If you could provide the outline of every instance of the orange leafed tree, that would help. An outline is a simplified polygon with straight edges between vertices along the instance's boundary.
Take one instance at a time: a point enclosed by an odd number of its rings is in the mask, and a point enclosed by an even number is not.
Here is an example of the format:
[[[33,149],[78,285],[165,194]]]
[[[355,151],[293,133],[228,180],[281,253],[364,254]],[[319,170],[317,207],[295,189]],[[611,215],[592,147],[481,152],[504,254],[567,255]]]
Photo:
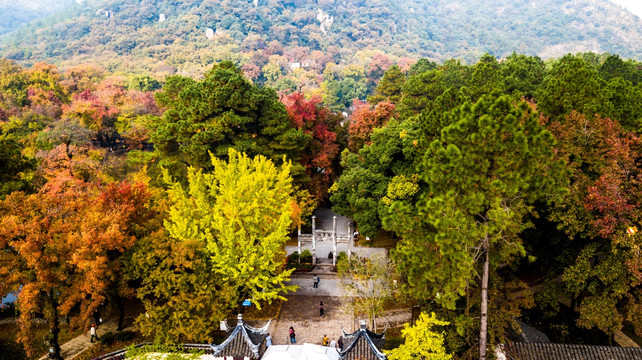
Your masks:
[[[121,282],[119,256],[133,246],[136,239],[134,230],[129,223],[144,212],[143,207],[148,195],[143,185],[117,184],[102,189],[72,178],[57,182],[55,186],[46,186],[38,193],[29,195],[19,192],[13,193],[0,203],[0,276],[5,280],[0,283],[0,296],[18,290],[17,306],[20,311],[20,331],[18,339],[25,347],[28,353],[33,357],[33,319],[41,315],[46,319],[50,330],[50,343],[54,350],[54,358],[60,359],[60,348],[58,343],[59,319],[64,316],[70,318],[72,327],[87,327],[93,315],[108,298],[109,290]]]
[[[355,109],[350,117],[349,136],[349,141],[348,148],[355,153],[365,145],[370,143],[370,135],[374,129],[385,125],[395,114],[395,105],[387,101],[383,101],[374,106],[359,100],[354,100],[353,105]]]
[[[565,286],[579,315],[577,324],[586,328],[597,328],[609,334],[613,334],[620,330],[625,319],[632,323],[637,334],[642,336],[642,290],[642,256],[640,252],[642,241],[639,234],[628,236],[627,229],[641,222],[642,190],[642,139],[636,134],[625,130],[617,121],[597,115],[593,116],[572,112],[560,120],[554,121],[549,127],[557,139],[557,152],[568,164],[570,183],[569,191],[553,208],[551,216],[569,236],[580,250],[574,263],[567,267],[563,275]]]

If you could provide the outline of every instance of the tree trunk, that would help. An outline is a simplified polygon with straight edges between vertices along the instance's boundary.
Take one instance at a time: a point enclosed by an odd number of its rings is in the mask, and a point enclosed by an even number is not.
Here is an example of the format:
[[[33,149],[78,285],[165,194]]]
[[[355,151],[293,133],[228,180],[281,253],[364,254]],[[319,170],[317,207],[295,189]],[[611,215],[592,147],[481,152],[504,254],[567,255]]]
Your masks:
[[[569,311],[566,313],[565,318],[568,329],[572,329],[575,325],[576,321],[576,314],[575,310],[577,306],[577,302],[578,300],[576,296],[571,296],[571,301],[569,305]]]
[[[100,321],[101,317],[100,308],[98,310],[94,311],[93,315],[94,319],[94,322],[97,326],[100,325]]]
[[[479,345],[480,343],[479,355],[480,353],[479,360],[486,360],[487,345],[488,309],[488,295],[489,273],[489,245],[488,232],[486,231],[482,246],[485,256],[483,268],[481,290],[481,313],[480,334]]]
[[[116,294],[115,298],[116,302],[116,305],[119,312],[119,316],[118,323],[117,331],[122,331],[124,327],[123,326],[125,314],[125,309],[122,298],[119,294]]]
[[[61,349],[59,344],[59,340],[58,336],[60,331],[59,320],[59,315],[56,302],[52,291],[50,295],[50,306],[52,307],[51,311],[52,317],[49,322],[49,344],[53,351],[51,354],[51,358],[57,360],[63,360],[61,353]]]
[[[465,315],[468,316],[469,316],[470,304],[470,290],[469,281],[467,281],[466,288],[466,302]]]

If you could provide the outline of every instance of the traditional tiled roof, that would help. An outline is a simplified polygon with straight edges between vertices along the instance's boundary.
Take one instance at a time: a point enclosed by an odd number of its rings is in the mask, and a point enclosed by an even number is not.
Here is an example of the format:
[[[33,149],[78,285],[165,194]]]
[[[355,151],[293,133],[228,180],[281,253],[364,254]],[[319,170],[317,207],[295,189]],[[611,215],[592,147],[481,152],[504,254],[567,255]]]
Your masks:
[[[544,333],[529,325],[517,319],[516,318],[514,326],[509,326],[507,330],[507,336],[511,341],[531,343],[551,343],[550,339]]]
[[[238,314],[237,325],[230,332],[226,340],[219,345],[212,344],[212,348],[214,349],[214,355],[221,357],[225,356],[242,357],[248,357],[252,359],[259,359],[261,355],[259,352],[262,344],[268,334],[267,331],[270,321],[263,328],[253,328],[243,322],[242,314]]]
[[[341,360],[384,360],[388,358],[381,350],[385,341],[385,330],[381,334],[377,334],[366,329],[366,324],[364,320],[362,320],[360,329],[348,335],[342,328],[343,333],[344,351],[340,351],[339,354]]]
[[[547,343],[531,343],[514,342],[501,345],[497,352],[503,354],[507,360],[642,360],[642,348],[601,346]]]

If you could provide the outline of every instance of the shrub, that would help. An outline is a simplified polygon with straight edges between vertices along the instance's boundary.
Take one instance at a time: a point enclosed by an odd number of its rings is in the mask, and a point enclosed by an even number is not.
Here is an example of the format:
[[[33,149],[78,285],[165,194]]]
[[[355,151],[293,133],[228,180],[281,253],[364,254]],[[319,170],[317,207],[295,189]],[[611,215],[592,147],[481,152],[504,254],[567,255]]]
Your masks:
[[[106,345],[109,345],[115,342],[129,341],[135,338],[136,334],[132,331],[123,331],[119,332],[108,332],[104,334],[100,337],[100,342]]]
[[[287,264],[294,264],[298,263],[299,257],[299,255],[298,251],[296,251],[289,255],[287,260]]]
[[[300,256],[301,262],[301,263],[310,264],[312,263],[312,255],[310,251],[306,249],[302,251]]]
[[[391,350],[396,348],[405,343],[405,341],[403,337],[399,336],[389,336],[391,337],[386,336],[386,339],[384,347],[385,350]]]
[[[310,264],[305,264],[301,263],[303,264],[290,264],[286,265],[286,268],[289,269],[295,269],[295,272],[307,272],[311,271],[314,267],[314,265]]]
[[[163,353],[168,354],[163,357],[167,360],[198,360],[202,354],[203,356],[203,350],[185,349],[180,345],[145,345],[143,346],[131,346],[127,348],[126,358],[135,358],[142,360],[150,360],[159,358],[157,353]]]

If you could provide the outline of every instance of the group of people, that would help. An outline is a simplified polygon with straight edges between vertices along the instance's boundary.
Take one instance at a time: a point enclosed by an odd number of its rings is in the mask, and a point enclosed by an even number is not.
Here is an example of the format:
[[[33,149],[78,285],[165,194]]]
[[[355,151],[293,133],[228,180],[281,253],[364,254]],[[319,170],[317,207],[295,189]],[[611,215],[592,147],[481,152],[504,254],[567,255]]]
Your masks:
[[[343,341],[341,337],[339,338],[338,342],[333,339],[331,341],[325,334],[322,340],[322,345],[324,346],[328,346],[332,348],[337,348],[337,347],[341,350],[339,351],[343,351],[343,345],[344,347]]]
[[[322,346],[328,346],[332,348],[339,348],[342,352],[344,345],[341,336],[338,341],[333,340],[335,339],[330,340],[325,334],[322,340]],[[296,334],[293,326],[290,326],[289,331],[289,338],[291,344],[296,344]],[[266,346],[268,347],[272,345],[272,339],[269,333],[266,339]]]
[[[322,346],[328,346],[332,348],[338,348],[342,351],[344,346],[342,338],[339,338],[338,341],[329,338],[325,334],[322,340]],[[294,326],[290,326],[288,333],[291,344],[296,344],[296,333],[293,327]],[[320,279],[318,275],[314,273],[313,278],[313,288],[318,289],[319,287]],[[325,306],[322,300],[319,303],[319,316],[323,318],[325,315]],[[266,344],[268,347],[272,345],[272,337],[268,334],[266,340]]]
[[[318,288],[320,281],[320,279],[317,274],[314,274],[313,277],[313,288]],[[325,311],[323,301],[320,301],[319,308],[320,317],[324,317],[325,313],[324,315]]]

